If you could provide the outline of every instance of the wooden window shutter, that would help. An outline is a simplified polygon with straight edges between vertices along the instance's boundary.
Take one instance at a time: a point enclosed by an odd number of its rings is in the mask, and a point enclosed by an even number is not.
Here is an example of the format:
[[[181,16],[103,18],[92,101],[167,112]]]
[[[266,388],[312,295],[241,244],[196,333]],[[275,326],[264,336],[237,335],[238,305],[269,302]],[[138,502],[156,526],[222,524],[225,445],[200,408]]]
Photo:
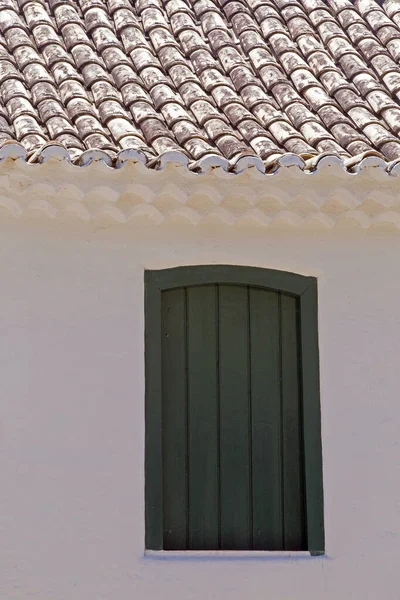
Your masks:
[[[160,550],[309,550],[314,553],[323,553],[322,475],[318,379],[318,353],[315,279],[288,273],[252,268],[225,266],[201,266],[146,272],[146,548]]]

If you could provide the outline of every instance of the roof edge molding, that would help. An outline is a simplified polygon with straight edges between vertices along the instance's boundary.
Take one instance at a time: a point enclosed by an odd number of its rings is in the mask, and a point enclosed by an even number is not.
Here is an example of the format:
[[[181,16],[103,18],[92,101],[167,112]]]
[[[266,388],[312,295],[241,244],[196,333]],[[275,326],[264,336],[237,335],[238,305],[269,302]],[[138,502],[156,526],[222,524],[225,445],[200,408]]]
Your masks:
[[[163,226],[182,223],[200,227],[212,223],[224,226],[249,226],[261,228],[318,229],[378,228],[400,230],[400,161],[386,162],[374,154],[368,154],[350,165],[337,156],[328,154],[314,159],[305,160],[293,155],[285,155],[266,173],[260,172],[256,165],[248,165],[239,173],[225,171],[222,166],[213,166],[200,174],[189,170],[188,165],[177,162],[176,157],[155,169],[149,169],[144,163],[141,156],[124,156],[116,167],[97,153],[87,156],[84,167],[77,166],[66,157],[62,148],[53,154],[48,146],[45,154],[38,156],[33,163],[15,147],[8,146],[8,156],[2,155],[0,169],[0,219],[14,217],[20,220],[35,218],[90,221],[102,220],[140,226],[144,224]]]
[[[228,173],[238,174],[248,170],[255,169],[261,174],[272,175],[281,169],[296,167],[305,173],[310,174],[316,172],[324,165],[338,165],[349,173],[354,174],[358,173],[369,167],[377,167],[391,175],[397,175],[399,171],[400,158],[388,162],[380,153],[374,150],[370,150],[353,157],[345,157],[339,154],[326,152],[318,155],[285,153],[272,156],[269,160],[263,161],[257,156],[246,155],[233,160],[229,161],[217,155],[210,154],[195,162],[190,163],[186,155],[177,151],[168,151],[158,157],[150,160],[143,152],[132,149],[124,149],[117,153],[113,153],[98,149],[91,149],[84,152],[74,159],[63,145],[50,142],[36,151],[28,153],[24,147],[19,142],[6,142],[0,149],[0,164],[9,159],[16,160],[20,159],[29,164],[41,164],[50,161],[65,161],[79,167],[85,167],[93,163],[102,163],[111,168],[119,169],[128,163],[141,163],[149,169],[162,170],[168,165],[183,166],[189,171],[195,174],[204,174],[216,169],[220,169]]]

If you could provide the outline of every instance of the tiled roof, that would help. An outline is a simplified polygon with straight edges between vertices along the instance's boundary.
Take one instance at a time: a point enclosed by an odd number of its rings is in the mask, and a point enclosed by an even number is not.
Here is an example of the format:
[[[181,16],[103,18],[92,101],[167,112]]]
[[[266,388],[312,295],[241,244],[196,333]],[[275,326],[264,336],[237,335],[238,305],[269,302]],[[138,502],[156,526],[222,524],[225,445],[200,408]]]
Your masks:
[[[186,163],[196,171],[218,164],[231,171],[252,163],[262,171],[286,152],[308,159],[322,153],[339,154],[352,165],[355,157],[373,151],[389,162],[400,158],[400,0],[354,0],[189,0],[0,0],[0,145],[15,140],[26,149],[31,160],[44,155],[49,143],[64,145],[71,160],[82,165],[97,151],[107,152],[110,165],[138,156],[149,166],[157,166],[166,156]]]

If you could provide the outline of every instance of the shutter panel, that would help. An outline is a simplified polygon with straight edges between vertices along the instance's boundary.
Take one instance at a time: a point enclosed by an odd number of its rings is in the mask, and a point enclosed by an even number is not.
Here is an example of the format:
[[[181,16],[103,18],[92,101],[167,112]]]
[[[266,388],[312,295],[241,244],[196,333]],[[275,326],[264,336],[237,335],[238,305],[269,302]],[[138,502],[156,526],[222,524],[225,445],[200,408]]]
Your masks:
[[[171,291],[167,291],[162,294],[162,434],[163,486],[163,511],[164,549],[170,550],[187,549],[187,506],[188,502],[187,487],[187,403],[186,392],[187,388],[186,367],[186,291],[181,289]]]
[[[163,510],[164,550],[212,550],[300,550],[306,548],[303,478],[304,462],[301,429],[301,396],[300,392],[298,299],[286,294],[241,285],[200,285],[162,292],[162,396]]]
[[[282,476],[281,431],[282,427],[281,412],[280,338],[280,298],[278,293],[257,289],[251,289],[249,298],[250,302],[251,377],[252,431],[252,447],[253,469],[252,479],[253,491],[253,542],[255,550],[279,550],[283,548]]]
[[[247,287],[234,286],[220,286],[219,297],[219,366],[220,400],[220,478],[221,500],[221,550],[243,550],[251,547],[251,471],[249,379],[249,361]]]
[[[219,419],[217,362],[218,358],[218,332],[216,326],[218,310],[217,286],[204,286],[196,288],[189,288],[187,292],[188,367],[188,411],[189,415],[188,430],[189,500],[189,533],[188,550],[203,550],[219,548],[219,537]]]

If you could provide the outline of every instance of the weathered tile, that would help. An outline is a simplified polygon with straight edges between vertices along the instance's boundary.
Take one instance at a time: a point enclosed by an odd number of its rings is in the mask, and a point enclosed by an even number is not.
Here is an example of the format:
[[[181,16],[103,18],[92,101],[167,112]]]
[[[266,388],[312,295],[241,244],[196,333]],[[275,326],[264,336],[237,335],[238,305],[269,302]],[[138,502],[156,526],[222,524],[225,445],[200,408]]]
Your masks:
[[[155,0],[81,0],[77,2],[66,0],[21,1],[0,3],[0,140],[17,139],[30,151],[51,140],[64,144],[76,158],[86,148],[101,148],[112,154],[127,147],[142,148],[151,157],[175,149],[195,161],[208,154],[219,154],[230,160],[249,154],[263,158],[284,152],[357,154],[373,148],[392,160],[400,155],[400,1],[385,0],[382,5],[375,0]]]

